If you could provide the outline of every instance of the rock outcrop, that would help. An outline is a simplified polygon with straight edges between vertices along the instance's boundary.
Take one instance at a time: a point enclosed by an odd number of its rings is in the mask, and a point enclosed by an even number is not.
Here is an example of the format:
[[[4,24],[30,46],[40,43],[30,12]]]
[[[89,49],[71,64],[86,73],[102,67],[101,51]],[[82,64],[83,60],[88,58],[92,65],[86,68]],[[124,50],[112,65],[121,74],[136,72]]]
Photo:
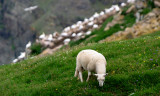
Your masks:
[[[106,31],[110,29],[112,27],[117,24],[122,24],[123,22],[124,16],[120,14],[122,13],[120,12],[114,16],[112,21],[107,24],[104,30]]]
[[[154,0],[154,3],[156,7],[160,7],[160,0]]]
[[[154,10],[153,8],[153,11],[147,14],[144,18],[144,19],[136,23],[130,28],[126,28],[125,31],[120,31],[114,34],[109,37],[106,38],[105,41],[108,42],[120,40],[123,40],[135,38],[140,36],[155,32],[160,30],[160,10],[159,8],[155,8]]]

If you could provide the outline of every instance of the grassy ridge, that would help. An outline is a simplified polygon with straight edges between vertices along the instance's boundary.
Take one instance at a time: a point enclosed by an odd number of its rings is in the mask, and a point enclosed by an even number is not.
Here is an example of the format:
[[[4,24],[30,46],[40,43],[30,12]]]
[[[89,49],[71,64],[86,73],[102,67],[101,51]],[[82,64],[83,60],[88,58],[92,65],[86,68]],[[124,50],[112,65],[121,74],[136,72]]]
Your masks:
[[[99,44],[95,43],[90,44],[87,46],[82,45],[76,46],[72,48],[66,49],[61,50],[50,56],[45,57],[41,58],[36,58],[23,61],[14,65],[8,65],[0,66],[0,96],[39,96],[66,95],[105,95],[103,96],[110,95],[128,95],[132,94],[136,96],[141,95],[160,95],[160,66],[159,68],[160,62],[159,58],[160,54],[160,31],[151,35],[144,36],[140,38],[135,39],[126,41],[121,41],[109,43],[103,43]],[[102,88],[98,87],[98,83],[96,77],[92,76],[90,81],[87,84],[86,82],[82,83],[76,78],[73,77],[75,69],[76,56],[80,50],[84,49],[93,49],[101,53],[106,57],[107,61],[107,69],[106,69],[109,74],[106,78],[105,84]],[[86,81],[87,76],[87,72],[84,72],[83,76]]]

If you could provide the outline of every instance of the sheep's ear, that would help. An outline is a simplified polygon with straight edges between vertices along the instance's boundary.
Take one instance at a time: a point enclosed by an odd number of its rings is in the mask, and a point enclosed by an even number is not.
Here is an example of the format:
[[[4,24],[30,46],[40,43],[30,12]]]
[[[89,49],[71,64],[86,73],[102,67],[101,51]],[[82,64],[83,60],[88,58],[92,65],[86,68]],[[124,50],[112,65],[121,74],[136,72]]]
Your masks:
[[[98,76],[98,74],[94,74],[94,76]]]
[[[109,74],[107,73],[102,76],[107,76]]]

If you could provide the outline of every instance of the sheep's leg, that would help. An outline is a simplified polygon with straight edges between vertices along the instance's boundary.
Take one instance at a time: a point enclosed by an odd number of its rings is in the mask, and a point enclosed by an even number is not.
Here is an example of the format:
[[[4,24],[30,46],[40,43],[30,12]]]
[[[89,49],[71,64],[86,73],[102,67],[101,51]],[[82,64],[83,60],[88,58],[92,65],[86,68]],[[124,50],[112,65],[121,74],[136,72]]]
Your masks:
[[[81,81],[82,82],[83,82],[82,71],[79,71],[79,77]]]
[[[73,76],[77,77],[79,72],[78,71],[76,67],[75,75]]]
[[[91,72],[89,70],[88,72],[88,76],[86,82],[90,81],[89,80],[90,75],[91,77]]]

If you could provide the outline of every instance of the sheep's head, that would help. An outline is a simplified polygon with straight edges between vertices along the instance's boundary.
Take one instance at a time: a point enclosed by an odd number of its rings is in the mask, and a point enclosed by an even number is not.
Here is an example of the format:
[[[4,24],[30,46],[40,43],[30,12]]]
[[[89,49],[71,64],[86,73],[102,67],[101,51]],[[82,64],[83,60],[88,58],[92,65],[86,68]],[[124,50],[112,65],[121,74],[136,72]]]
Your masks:
[[[104,83],[105,79],[105,76],[109,74],[108,73],[106,74],[93,74],[98,77],[97,78],[97,79],[99,83],[99,86],[102,87]]]

